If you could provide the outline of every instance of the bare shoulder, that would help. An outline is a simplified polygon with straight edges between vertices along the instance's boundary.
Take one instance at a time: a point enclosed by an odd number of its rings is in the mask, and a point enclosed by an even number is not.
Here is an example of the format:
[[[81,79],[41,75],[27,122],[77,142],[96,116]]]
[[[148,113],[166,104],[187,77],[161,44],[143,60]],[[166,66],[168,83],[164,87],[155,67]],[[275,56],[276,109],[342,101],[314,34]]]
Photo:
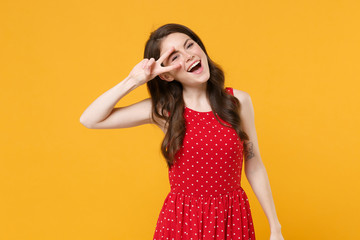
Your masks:
[[[240,102],[242,104],[248,101],[249,101],[250,97],[249,93],[246,92],[242,90],[234,89],[233,87],[233,93],[234,95]]]
[[[165,125],[165,120],[161,118],[156,117],[156,115],[154,115],[154,117],[157,122],[156,123],[152,117],[152,113],[153,105],[152,100],[151,98],[147,98],[142,101],[144,105],[148,112],[147,114],[149,117],[148,122],[145,123],[153,124],[159,127],[164,133],[166,132]],[[158,112],[160,112],[159,110],[158,108]]]
[[[246,121],[253,121],[252,119],[254,114],[254,110],[252,100],[249,93],[241,90],[233,89],[233,93],[235,97],[239,100],[241,106],[240,109],[240,117]]]

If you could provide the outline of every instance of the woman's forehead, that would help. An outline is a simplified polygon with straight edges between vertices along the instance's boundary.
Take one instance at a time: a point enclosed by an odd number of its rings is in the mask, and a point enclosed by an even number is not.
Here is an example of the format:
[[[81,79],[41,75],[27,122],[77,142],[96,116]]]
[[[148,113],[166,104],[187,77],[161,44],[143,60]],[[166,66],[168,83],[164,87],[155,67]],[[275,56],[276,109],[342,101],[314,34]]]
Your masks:
[[[186,40],[191,37],[188,36],[188,35],[181,33],[174,33],[167,35],[162,41],[160,47],[160,55],[161,55],[173,46],[177,49],[181,48]]]

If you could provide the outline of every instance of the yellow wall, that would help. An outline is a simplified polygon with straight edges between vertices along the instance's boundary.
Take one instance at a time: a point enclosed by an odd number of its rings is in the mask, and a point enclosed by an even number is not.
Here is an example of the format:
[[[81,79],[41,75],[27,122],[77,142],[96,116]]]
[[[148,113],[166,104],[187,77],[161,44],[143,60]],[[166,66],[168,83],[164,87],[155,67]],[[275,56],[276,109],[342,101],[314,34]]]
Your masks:
[[[166,164],[160,153],[160,144],[164,134],[155,125],[144,125],[127,129],[100,130],[88,129],[80,124],[79,117],[88,105],[100,95],[126,77],[134,65],[141,60],[145,43],[151,31],[164,24],[172,22],[183,24],[194,30],[204,42],[210,56],[224,68],[227,86],[248,92],[252,97],[261,156],[268,172],[278,215],[285,239],[359,239],[358,222],[359,212],[359,121],[359,70],[360,62],[359,1],[221,1],[221,6],[215,1],[100,1],[23,1],[1,0],[0,5],[0,100],[1,104],[0,199],[0,239],[52,239],[103,239],[151,239],[159,212],[169,188]],[[241,183],[248,195],[253,215],[257,239],[269,239],[268,222],[244,175]],[[145,85],[138,88],[122,99],[116,106],[125,106],[149,97]]]

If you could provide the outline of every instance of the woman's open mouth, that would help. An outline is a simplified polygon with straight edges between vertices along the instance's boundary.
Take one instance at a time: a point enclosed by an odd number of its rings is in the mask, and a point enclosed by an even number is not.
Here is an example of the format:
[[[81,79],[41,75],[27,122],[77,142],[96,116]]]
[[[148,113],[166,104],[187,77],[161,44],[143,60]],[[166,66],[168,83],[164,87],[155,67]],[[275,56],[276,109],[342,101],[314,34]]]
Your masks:
[[[189,72],[196,74],[198,74],[202,72],[203,71],[203,67],[201,63],[201,61],[199,61],[198,64],[191,68],[191,70]]]

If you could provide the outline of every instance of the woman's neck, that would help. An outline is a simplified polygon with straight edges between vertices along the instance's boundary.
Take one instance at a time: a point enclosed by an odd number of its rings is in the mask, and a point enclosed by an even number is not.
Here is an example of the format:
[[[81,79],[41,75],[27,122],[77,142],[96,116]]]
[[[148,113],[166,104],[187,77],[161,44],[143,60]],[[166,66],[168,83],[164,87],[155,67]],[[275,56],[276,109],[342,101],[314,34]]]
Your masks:
[[[206,109],[209,108],[210,104],[209,100],[207,99],[206,90],[207,85],[205,83],[196,87],[189,87],[183,88],[183,97],[185,105],[186,106],[193,107],[198,109],[202,108]]]

